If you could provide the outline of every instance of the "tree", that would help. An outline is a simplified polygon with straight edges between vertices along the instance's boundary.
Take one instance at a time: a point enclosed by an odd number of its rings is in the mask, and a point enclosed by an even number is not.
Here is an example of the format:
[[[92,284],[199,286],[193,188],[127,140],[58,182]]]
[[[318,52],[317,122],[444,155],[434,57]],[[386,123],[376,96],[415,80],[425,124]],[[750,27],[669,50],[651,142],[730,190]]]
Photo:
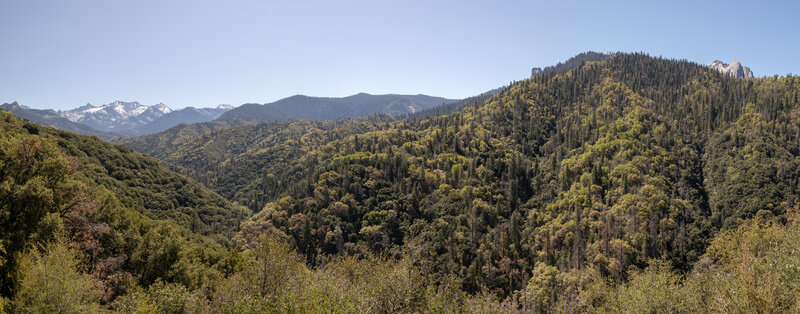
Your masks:
[[[0,249],[0,262],[0,282],[2,282],[0,293],[8,294],[12,283],[10,275],[16,266],[15,256],[29,245],[52,239],[53,233],[59,230],[60,221],[59,214],[67,210],[76,190],[75,182],[68,179],[70,167],[58,149],[48,141],[42,141],[35,134],[10,138],[6,136],[0,137],[0,201]]]
[[[96,287],[95,281],[87,274],[80,271],[81,260],[77,252],[61,242],[53,243],[42,249],[29,249],[20,260],[16,273],[18,279],[13,302],[14,310],[21,313],[75,313],[99,311],[99,292]]]

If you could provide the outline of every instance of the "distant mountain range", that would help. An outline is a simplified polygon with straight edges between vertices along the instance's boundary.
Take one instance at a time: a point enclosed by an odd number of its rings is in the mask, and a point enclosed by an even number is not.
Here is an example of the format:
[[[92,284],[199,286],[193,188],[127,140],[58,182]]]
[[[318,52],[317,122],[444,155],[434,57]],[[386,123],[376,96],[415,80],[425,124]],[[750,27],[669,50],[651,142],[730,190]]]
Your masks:
[[[94,106],[90,104],[71,110],[58,112],[59,115],[71,121],[89,126],[97,130],[108,132],[117,132],[127,136],[134,136],[161,131],[182,123],[193,123],[210,121],[218,117],[223,113],[233,108],[229,105],[221,105],[215,108],[199,108],[189,107],[178,110],[173,110],[162,103],[151,106],[143,105],[137,102],[128,102],[117,101],[103,106]]]
[[[172,112],[172,109],[161,103],[153,106],[148,106],[142,105],[137,102],[128,102],[117,101],[103,106],[95,106],[90,104],[71,110],[58,112],[61,116],[75,122],[87,125],[98,130],[107,131],[124,131],[142,126],[166,114]]]
[[[118,139],[124,137],[122,134],[100,131],[84,124],[73,122],[68,119],[63,117],[57,112],[53,110],[44,110],[34,109],[21,105],[16,102],[0,105],[1,109],[9,111],[17,117],[28,120],[34,123],[50,126],[66,131],[87,135],[92,135],[107,141]]]
[[[162,103],[150,106],[134,102],[117,101],[101,106],[89,104],[71,110],[61,111],[32,109],[15,103],[3,105],[5,109],[32,122],[55,127],[60,129],[87,135],[94,135],[106,140],[111,140],[160,132],[182,124],[210,123],[200,129],[216,129],[245,124],[255,124],[271,121],[306,120],[332,120],[358,117],[378,113],[397,114],[413,114],[445,104],[453,103],[458,100],[424,95],[373,95],[361,93],[355,95],[339,98],[296,95],[266,104],[246,104],[236,108],[229,105],[221,105],[214,108],[201,108],[189,107],[178,110],[174,110]]]
[[[392,114],[396,117],[410,115],[412,116],[430,114],[438,108],[450,109],[461,108],[475,101],[471,99],[455,100],[424,95],[372,95],[364,93],[341,98],[325,97],[312,97],[300,95],[293,96],[270,103],[264,104],[246,104],[228,111],[215,120],[201,123],[178,125],[162,131],[120,141],[120,143],[129,147],[134,147],[137,151],[154,153],[179,144],[187,140],[209,132],[238,126],[258,124],[273,121],[306,120],[332,120],[366,116],[379,113],[385,113]],[[498,92],[494,90],[484,94],[489,95]]]
[[[316,97],[296,95],[265,104],[249,103],[236,108],[229,105],[221,105],[214,108],[200,108],[190,107],[174,110],[162,103],[148,106],[135,102],[116,101],[102,106],[87,105],[71,110],[61,111],[32,109],[16,103],[3,104],[1,108],[32,122],[55,127],[64,130],[87,135],[94,135],[105,140],[117,140],[127,137],[140,136],[167,131],[153,136],[156,141],[146,144],[161,147],[164,143],[177,144],[189,134],[197,135],[210,131],[242,125],[278,121],[305,120],[330,120],[345,119],[383,113],[395,115],[424,116],[454,111],[485,99],[503,89],[501,88],[484,95],[462,100],[457,100],[425,95],[403,95],[395,94],[375,95],[361,93],[345,97]],[[568,71],[589,62],[603,61],[613,57],[615,53],[590,52],[579,54],[561,63],[543,68],[532,68],[531,77]],[[740,78],[753,78],[752,71],[735,60],[730,65],[717,60],[706,66],[729,76]],[[172,131],[168,130],[182,124],[190,124]]]
[[[377,113],[400,114],[414,113],[427,109],[457,101],[453,99],[423,95],[398,95],[394,94],[380,95],[374,95],[363,93],[340,98],[328,97],[313,97],[301,95],[296,95],[266,104],[246,104],[225,113],[218,119],[226,122],[237,121],[248,123],[256,123],[272,121],[305,120],[330,120],[343,119],[364,116]]]

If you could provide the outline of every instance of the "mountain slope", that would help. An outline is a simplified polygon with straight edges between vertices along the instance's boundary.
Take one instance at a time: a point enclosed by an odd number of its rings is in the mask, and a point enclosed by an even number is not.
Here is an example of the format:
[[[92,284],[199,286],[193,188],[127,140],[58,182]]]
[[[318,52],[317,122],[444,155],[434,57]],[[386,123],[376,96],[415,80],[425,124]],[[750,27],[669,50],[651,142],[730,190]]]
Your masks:
[[[760,81],[752,85],[721,77],[696,64],[657,59],[636,55],[620,55],[600,63],[592,63],[561,75],[521,82],[478,108],[417,123],[407,121],[324,144],[306,154],[298,163],[316,170],[263,208],[250,225],[292,238],[302,252],[314,258],[328,254],[364,254],[371,251],[395,253],[411,247],[425,257],[434,273],[458,275],[467,291],[478,291],[485,286],[501,290],[506,296],[523,287],[537,267],[554,267],[565,276],[591,276],[592,271],[619,282],[626,280],[628,266],[645,267],[653,257],[667,260],[678,269],[687,270],[698,260],[715,234],[754,218],[783,219],[785,212],[798,204],[800,126],[796,122],[800,84],[795,78]],[[280,182],[297,176],[277,170],[272,181]],[[241,242],[253,239],[248,227],[243,227]]]
[[[59,149],[79,162],[76,170],[80,172],[95,184],[102,186],[114,193],[129,200],[146,215],[154,219],[169,219],[180,225],[206,235],[215,235],[223,244],[238,226],[238,222],[247,215],[247,211],[233,204],[194,181],[164,168],[155,160],[135,153],[122,146],[114,145],[97,139],[24,122],[5,117],[4,131],[13,134],[24,132],[47,138],[58,145]]]
[[[50,110],[40,110],[27,108],[15,103],[0,105],[0,108],[9,111],[18,117],[29,120],[34,123],[50,126],[67,131],[85,135],[96,136],[105,140],[113,140],[121,138],[123,136],[115,133],[99,131],[83,124],[73,122],[63,117],[59,116],[57,112]]]
[[[217,120],[191,124],[180,124],[165,130],[155,133],[129,138],[123,139],[118,142],[140,153],[151,156],[155,156],[171,148],[176,147],[189,140],[209,132],[244,125],[244,122],[229,122]]]
[[[150,122],[131,131],[136,133],[136,135],[149,134],[159,132],[173,127],[180,124],[190,124],[207,122],[215,119],[227,111],[233,108],[232,106],[221,105],[215,108],[200,108],[188,107],[178,110],[172,111],[157,118]]]
[[[153,284],[177,284],[194,289],[214,283],[223,277],[224,261],[229,254],[220,243],[227,244],[230,236],[238,227],[238,222],[248,214],[246,210],[229,202],[195,182],[161,167],[156,161],[91,137],[79,135],[23,121],[6,111],[0,111],[0,246],[0,295],[7,296],[17,289],[14,307],[18,310],[28,306],[25,300],[34,297],[19,291],[34,292],[46,286],[47,297],[40,301],[56,305],[62,310],[72,305],[61,302],[71,299],[52,299],[52,294],[76,293],[86,288],[83,301],[100,301],[106,304],[119,296]],[[71,283],[77,277],[88,283],[88,288]],[[34,267],[39,262],[49,266]],[[78,271],[86,275],[69,275]]]
[[[563,279],[564,302],[579,300],[578,292],[597,280],[627,281],[630,267],[646,268],[652,259],[663,259],[681,271],[689,271],[716,234],[757,218],[779,221],[798,203],[800,138],[798,122],[800,81],[795,78],[736,80],[694,63],[660,59],[638,54],[618,54],[600,62],[590,62],[566,72],[537,76],[513,85],[483,103],[449,115],[389,122],[342,121],[339,126],[298,122],[244,127],[208,133],[158,155],[222,194],[260,212],[243,224],[235,242],[249,246],[264,232],[291,239],[312,265],[338,254],[365,255],[377,252],[397,256],[406,254],[419,257],[420,267],[437,280],[456,275],[462,288],[473,293],[486,289],[504,297],[521,293],[538,271],[553,270],[553,275]]]
[[[401,119],[374,117],[347,120],[265,123],[208,132],[170,147],[159,156],[228,197],[260,211],[241,224],[232,241],[246,253],[221,256],[218,250],[200,245],[181,249],[188,240],[172,241],[181,229],[134,231],[124,234],[134,247],[129,268],[147,291],[133,290],[114,309],[174,306],[173,311],[251,312],[339,310],[393,312],[473,311],[478,312],[722,312],[751,311],[794,312],[798,306],[798,260],[797,213],[800,203],[800,81],[796,76],[740,80],[691,62],[654,58],[640,54],[618,54],[599,62],[585,62],[569,71],[535,76],[473,103],[455,106],[460,111]],[[53,131],[6,116],[12,127],[0,135],[0,152],[8,162],[0,164],[0,192],[15,202],[0,209],[7,212],[19,205],[32,214],[44,206],[51,218],[71,191],[63,181],[68,168],[48,132]],[[3,219],[3,246],[17,253],[17,239],[44,242],[53,223],[49,217],[29,227]],[[42,259],[29,252],[22,259],[21,287],[37,286],[27,261]],[[104,153],[86,154],[98,157],[110,154],[138,160],[120,147],[90,145]],[[124,168],[105,172],[114,178],[127,176],[125,169],[143,169],[134,162],[110,159]],[[108,177],[88,167],[75,174],[100,189],[94,178]],[[80,143],[67,134],[56,138],[66,152]],[[81,235],[101,229],[63,219]],[[125,197],[125,187],[108,184]]]

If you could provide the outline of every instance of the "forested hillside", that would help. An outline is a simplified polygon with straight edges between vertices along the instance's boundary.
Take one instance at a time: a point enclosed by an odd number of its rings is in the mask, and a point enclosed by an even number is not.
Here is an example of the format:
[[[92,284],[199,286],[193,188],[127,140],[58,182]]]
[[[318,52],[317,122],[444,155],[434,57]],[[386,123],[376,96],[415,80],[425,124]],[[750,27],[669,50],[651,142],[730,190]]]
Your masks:
[[[743,80],[729,77],[691,62],[661,59],[641,54],[617,54],[603,61],[586,63],[564,72],[545,73],[436,114],[399,119],[389,116],[322,122],[297,121],[259,124],[198,133],[159,135],[157,142],[140,139],[127,142],[211,189],[162,168],[155,161],[98,140],[26,123],[2,111],[0,180],[1,206],[3,288],[0,304],[18,311],[47,311],[45,300],[60,298],[88,308],[103,307],[120,311],[206,312],[698,312],[800,312],[800,256],[797,252],[800,202],[800,80],[793,76]],[[37,289],[55,280],[79,289]]]
[[[750,80],[733,79],[691,62],[660,59],[638,54],[618,54],[604,61],[589,63],[566,72],[543,74],[513,85],[486,101],[451,114],[431,118],[377,122],[360,120],[325,126],[302,121],[237,128],[209,133],[157,154],[218,192],[257,211],[234,240],[241,246],[254,245],[263,233],[291,240],[310,265],[324,266],[333,256],[414,256],[423,272],[437,282],[455,277],[459,287],[470,293],[486,292],[521,302],[529,289],[540,289],[540,276],[557,279],[563,293],[550,295],[536,308],[571,307],[585,301],[583,293],[597,282],[624,283],[649,266],[691,273],[717,234],[757,219],[765,223],[786,223],[787,213],[797,206],[800,144],[799,106],[800,80],[790,76]]]
[[[343,257],[315,269],[309,268],[290,243],[266,236],[255,247],[243,251],[227,249],[225,244],[246,210],[228,202],[194,182],[162,168],[153,160],[96,139],[26,122],[0,109],[0,289],[0,312],[39,313],[63,312],[72,313],[113,311],[126,313],[293,312],[376,312],[457,310],[466,307],[479,309],[496,303],[489,297],[468,297],[452,281],[438,286],[427,280],[410,258],[399,260],[377,256],[363,258]]]
[[[89,310],[91,301],[108,302],[121,295],[159,281],[177,282],[190,288],[198,288],[222,277],[228,254],[221,244],[228,244],[229,235],[237,230],[239,221],[248,215],[246,209],[234,205],[193,181],[159,166],[156,161],[91,137],[74,134],[22,121],[6,111],[0,111],[0,243],[0,296],[16,295],[21,309],[25,309],[25,302],[43,301],[50,304],[51,308],[26,308],[34,312],[55,310],[63,305],[65,309],[82,304],[89,307],[72,309]],[[59,293],[72,293],[62,300]],[[78,269],[86,272],[86,276],[77,274]],[[46,246],[50,248],[47,252],[39,250]]]

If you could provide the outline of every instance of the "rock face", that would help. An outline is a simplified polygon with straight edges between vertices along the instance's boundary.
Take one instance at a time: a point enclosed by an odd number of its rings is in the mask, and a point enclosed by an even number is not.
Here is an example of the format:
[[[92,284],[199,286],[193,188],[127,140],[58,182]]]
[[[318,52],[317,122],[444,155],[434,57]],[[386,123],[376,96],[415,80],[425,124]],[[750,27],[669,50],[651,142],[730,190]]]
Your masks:
[[[733,77],[740,78],[754,78],[752,71],[748,67],[742,66],[738,60],[734,60],[731,64],[726,64],[718,60],[715,60],[707,65],[707,67],[714,69],[722,73]]]

